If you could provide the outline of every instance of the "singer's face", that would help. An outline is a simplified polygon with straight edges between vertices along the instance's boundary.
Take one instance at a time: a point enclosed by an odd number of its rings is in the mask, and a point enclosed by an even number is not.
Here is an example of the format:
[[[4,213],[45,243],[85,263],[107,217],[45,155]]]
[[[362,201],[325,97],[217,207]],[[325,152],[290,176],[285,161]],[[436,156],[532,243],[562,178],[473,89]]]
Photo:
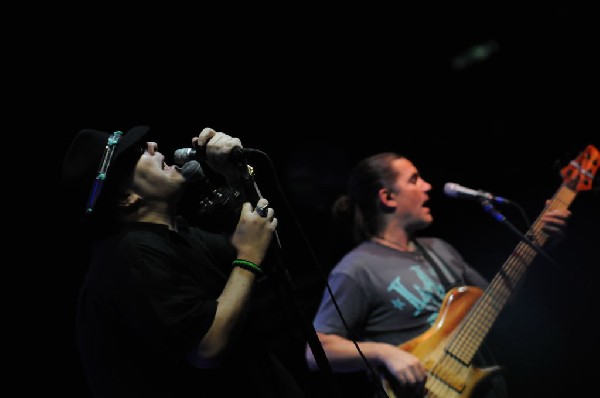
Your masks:
[[[176,167],[168,165],[164,162],[165,157],[162,153],[158,152],[158,145],[154,142],[147,142],[145,150],[138,161],[135,168],[132,186],[132,190],[144,199],[148,201],[155,201],[168,200],[181,191],[184,186],[185,179]]]
[[[396,218],[405,229],[410,230],[422,229],[434,221],[429,208],[423,205],[429,200],[428,191],[431,190],[431,185],[421,177],[417,168],[413,165],[411,161],[405,158],[400,158],[393,161],[390,166],[395,172],[397,176],[392,189],[391,196],[394,200],[396,205],[395,212]]]

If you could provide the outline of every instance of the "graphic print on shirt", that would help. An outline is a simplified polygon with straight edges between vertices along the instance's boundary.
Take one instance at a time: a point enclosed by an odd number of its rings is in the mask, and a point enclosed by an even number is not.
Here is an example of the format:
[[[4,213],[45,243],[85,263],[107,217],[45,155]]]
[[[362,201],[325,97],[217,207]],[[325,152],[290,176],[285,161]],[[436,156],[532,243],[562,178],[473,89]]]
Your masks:
[[[403,281],[400,275],[394,278],[387,288],[388,292],[394,292],[401,296],[391,300],[392,305],[400,311],[405,311],[408,304],[414,308],[413,317],[418,317],[425,311],[432,311],[427,321],[432,325],[438,315],[438,311],[445,296],[445,291],[443,286],[437,279],[434,272],[431,268],[425,269],[418,263],[409,267],[410,271],[415,274],[416,278],[405,278],[408,280]],[[406,286],[405,283],[413,282],[412,286]]]

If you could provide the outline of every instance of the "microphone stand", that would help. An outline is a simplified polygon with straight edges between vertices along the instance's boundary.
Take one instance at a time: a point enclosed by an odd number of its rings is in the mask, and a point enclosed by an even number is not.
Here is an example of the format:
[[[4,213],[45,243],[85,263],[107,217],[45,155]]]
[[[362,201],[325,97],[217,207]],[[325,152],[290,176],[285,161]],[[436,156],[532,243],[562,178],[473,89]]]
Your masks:
[[[500,213],[493,205],[489,199],[481,199],[480,203],[486,212],[492,215],[492,217],[506,226],[520,238],[536,251],[538,253],[545,257],[548,261],[557,266],[559,264],[545,251],[529,237],[521,232],[511,223],[507,220],[505,216]]]
[[[277,270],[283,277],[281,279],[290,294],[295,312],[299,315],[307,342],[310,347],[320,371],[326,375],[327,386],[329,389],[331,398],[342,397],[340,388],[336,383],[333,376],[333,372],[313,325],[306,316],[303,310],[299,298],[294,294],[295,288],[292,278],[284,265],[281,242],[277,230],[274,231],[278,250],[275,254],[277,258]],[[243,155],[243,161],[239,162],[239,169],[246,194],[251,203],[256,203],[259,199],[263,197],[254,178],[254,168],[248,163]]]

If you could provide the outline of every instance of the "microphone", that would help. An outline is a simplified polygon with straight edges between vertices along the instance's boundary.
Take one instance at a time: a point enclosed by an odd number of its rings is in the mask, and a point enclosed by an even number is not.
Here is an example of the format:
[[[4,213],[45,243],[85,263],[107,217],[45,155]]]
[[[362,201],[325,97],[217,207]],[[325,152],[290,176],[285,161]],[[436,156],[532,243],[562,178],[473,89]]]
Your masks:
[[[199,162],[195,160],[191,160],[184,163],[181,169],[181,173],[187,182],[199,181],[208,185],[211,185]]]
[[[200,160],[205,157],[205,148],[199,150],[195,148],[181,148],[176,150],[175,150],[173,159],[175,164],[181,166],[192,160]],[[248,148],[234,147],[231,151],[229,155],[231,159],[236,160],[244,159],[246,153],[257,152],[257,150]]]
[[[480,190],[476,190],[464,187],[456,183],[448,182],[444,185],[444,192],[448,197],[462,198],[484,200],[494,201],[500,203],[512,203],[508,199],[498,196],[492,195],[491,193]]]
[[[190,160],[183,165],[181,169],[181,173],[188,184],[193,186],[198,192],[196,194],[200,196],[199,201],[199,212],[204,213],[212,209],[214,206],[222,204],[229,200],[228,195],[224,192],[223,188],[216,188],[210,181],[199,162],[195,160]]]

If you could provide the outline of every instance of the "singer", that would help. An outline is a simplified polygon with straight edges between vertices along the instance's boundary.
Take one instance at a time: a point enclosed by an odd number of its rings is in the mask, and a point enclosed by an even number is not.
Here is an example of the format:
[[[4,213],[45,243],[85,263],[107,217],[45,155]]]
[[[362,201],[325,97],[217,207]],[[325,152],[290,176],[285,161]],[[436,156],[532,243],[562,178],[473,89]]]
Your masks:
[[[149,126],[136,126],[125,133],[83,129],[76,134],[63,161],[62,180],[65,214],[80,220],[80,226],[93,242],[87,274],[79,292],[76,319],[77,345],[92,397],[243,397],[302,397],[303,393],[292,376],[270,349],[260,328],[267,311],[259,311],[257,281],[266,278],[264,260],[278,221],[264,197],[254,203],[242,200],[238,224],[225,234],[212,233],[188,224],[178,216],[178,203],[188,184],[178,167],[168,165],[157,144],[148,139]],[[234,189],[242,192],[238,166],[228,158],[233,149],[242,147],[240,139],[206,127],[191,143],[204,152],[206,164]]]
[[[488,283],[475,269],[468,265],[454,247],[440,238],[414,236],[433,222],[433,217],[427,204],[432,187],[422,176],[410,160],[395,153],[380,153],[361,160],[350,175],[348,183],[348,194],[342,195],[334,204],[333,212],[342,232],[351,232],[349,251],[340,256],[340,260],[329,273],[328,282],[331,291],[325,290],[313,322],[320,341],[335,372],[350,374],[354,390],[347,396],[382,397],[380,385],[388,386],[386,394],[397,398],[424,396],[428,374],[425,365],[412,350],[400,347],[403,343],[420,336],[426,341],[423,334],[432,327],[438,316],[447,292],[455,286],[473,286],[484,288]],[[493,397],[506,397],[504,380],[497,374],[481,385],[480,396]],[[568,210],[557,210],[546,214],[544,221],[549,232],[561,230],[570,214]],[[477,364],[494,364],[487,348],[483,345],[475,358]],[[307,346],[306,359],[310,368],[315,369],[315,359]],[[461,396],[437,391],[432,393],[439,397]],[[372,369],[382,374],[373,376]],[[351,340],[357,335],[358,341]]]

